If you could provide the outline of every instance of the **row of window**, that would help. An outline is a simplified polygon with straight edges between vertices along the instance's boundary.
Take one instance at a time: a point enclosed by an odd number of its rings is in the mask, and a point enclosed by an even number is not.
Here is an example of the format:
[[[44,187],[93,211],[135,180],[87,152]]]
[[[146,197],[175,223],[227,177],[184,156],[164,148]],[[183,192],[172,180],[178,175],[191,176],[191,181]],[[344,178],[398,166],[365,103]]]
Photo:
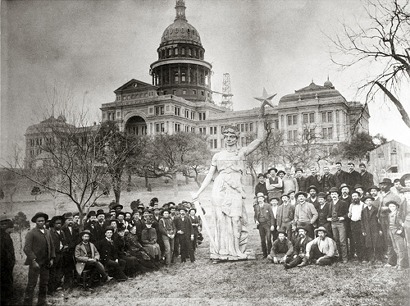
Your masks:
[[[315,113],[306,113],[302,114],[302,123],[304,124],[315,123],[316,119],[315,117]],[[325,123],[329,123],[333,122],[333,114],[332,110],[327,112],[322,112],[321,115],[321,122]],[[289,114],[291,115],[287,115],[287,124],[288,126],[297,125],[298,123],[298,114]]]
[[[303,134],[302,133],[302,138],[303,140],[307,140],[311,139],[318,138],[326,140],[330,140],[333,139],[333,129],[332,127],[328,127],[326,128],[322,128],[322,135],[318,137],[315,132],[315,129],[313,129],[305,130]],[[288,141],[295,141],[299,139],[299,137],[298,130],[288,130],[287,135]]]
[[[163,49],[159,51],[158,51],[160,59],[164,59],[173,56],[180,56],[178,55],[192,57],[196,58],[203,59],[204,54],[203,50],[202,50],[195,48],[184,47],[180,46],[180,47],[171,48]]]
[[[191,94],[195,96],[197,95],[197,90],[193,89],[195,90],[190,91],[190,93],[185,89],[181,90],[174,90],[173,89],[172,94],[178,96],[182,94],[183,95]],[[200,91],[201,95],[201,96],[205,96],[205,91],[203,90]],[[169,94],[167,90],[163,91],[163,95],[165,95]],[[208,97],[210,97],[210,93],[208,91]]]

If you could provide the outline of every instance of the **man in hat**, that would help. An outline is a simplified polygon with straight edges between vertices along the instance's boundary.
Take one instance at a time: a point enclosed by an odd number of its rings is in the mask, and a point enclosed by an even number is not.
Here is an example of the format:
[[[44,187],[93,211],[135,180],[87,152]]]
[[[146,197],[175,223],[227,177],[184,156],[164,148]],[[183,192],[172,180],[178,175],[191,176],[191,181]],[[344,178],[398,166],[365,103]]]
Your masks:
[[[163,210],[162,213],[162,217],[159,222],[159,231],[162,236],[162,239],[164,243],[165,249],[165,257],[166,261],[165,262],[168,267],[173,261],[174,244],[174,240],[176,232],[175,226],[173,221],[171,220],[170,215],[168,210]]]
[[[0,218],[0,258],[0,285],[1,299],[0,301],[7,306],[13,297],[13,271],[15,263],[15,252],[13,242],[10,236],[10,233],[13,229],[13,224],[12,220],[5,215],[1,215]]]
[[[359,183],[363,186],[363,190],[368,190],[373,184],[374,186],[374,181],[373,174],[367,171],[366,166],[364,163],[360,163],[359,165],[360,171],[360,179]]]
[[[280,196],[282,192],[282,188],[283,186],[281,178],[277,175],[278,170],[275,168],[270,168],[267,173],[266,186],[268,192],[268,196],[269,198],[280,197]]]
[[[303,175],[303,169],[301,168],[297,168],[295,171],[295,176],[298,186],[299,191],[306,191],[306,179]],[[294,190],[295,192],[296,194],[296,190]]]
[[[336,187],[336,182],[333,174],[330,173],[330,169],[329,166],[324,166],[323,169],[324,173],[321,182],[321,190],[326,193],[333,187]]]
[[[193,227],[194,239],[191,243],[192,244],[192,248],[195,253],[197,246],[197,244],[198,236],[202,227],[202,222],[200,217],[196,215],[196,208],[192,207],[191,207],[188,212],[191,223]]]
[[[39,278],[38,305],[47,305],[46,299],[49,276],[49,270],[52,265],[55,258],[55,249],[49,230],[45,229],[44,225],[48,219],[48,215],[38,211],[31,220],[37,226],[28,232],[25,239],[24,252],[27,257],[24,265],[29,265],[28,281],[25,293],[24,305],[32,305],[34,290]]]
[[[97,248],[99,252],[100,256],[100,260],[108,274],[113,277],[118,281],[123,281],[127,280],[127,276],[124,273],[126,262],[119,258],[118,250],[115,245],[112,237],[114,233],[114,229],[110,226],[107,226],[104,233],[106,237],[97,243]]]
[[[90,237],[90,241],[95,244],[98,240],[100,240],[103,233],[103,229],[101,227],[97,226],[98,221],[97,220],[97,215],[95,211],[89,211],[88,215],[87,216],[87,220],[85,223],[84,228],[90,231],[91,235]]]
[[[277,211],[280,205],[279,206],[280,199],[276,197],[269,199],[269,205],[270,205],[274,220],[273,221],[273,225],[274,229],[275,230],[271,231],[271,238],[272,244],[277,238]],[[269,254],[269,247],[267,251]]]
[[[313,239],[308,236],[307,235],[307,230],[303,227],[299,227],[297,230],[298,235],[295,241],[293,252],[291,260],[287,263],[285,265],[285,269],[287,269],[292,268],[297,266],[302,267],[307,265],[308,263],[306,253],[306,245]]]
[[[341,185],[339,189],[341,195],[340,198],[344,201],[348,203],[352,202],[351,201],[350,191],[350,187],[347,184],[343,183]]]
[[[74,225],[73,214],[70,212],[64,214],[65,222],[64,226],[61,228],[64,233],[68,247],[63,253],[64,261],[63,271],[64,275],[64,289],[67,289],[71,287],[73,282],[74,276],[75,265],[73,257],[74,257],[75,247],[78,243],[80,239],[79,236],[79,229]]]
[[[393,249],[397,257],[397,269],[402,270],[408,267],[406,247],[406,242],[404,236],[404,232],[402,224],[401,216],[399,216],[399,211],[400,203],[393,201],[387,203],[390,212],[388,217],[389,221],[389,236],[391,240]],[[385,266],[392,267],[388,262]]]
[[[263,258],[267,257],[268,253],[272,247],[271,235],[271,231],[274,231],[275,221],[271,206],[265,201],[265,197],[263,193],[257,193],[257,202],[258,204],[254,206],[254,220],[256,224],[259,231],[261,241],[261,245],[263,254]]]
[[[318,191],[318,188],[314,185],[312,185],[308,187],[308,191],[309,195],[308,196],[307,201],[311,203],[315,206],[317,205],[318,201],[317,195]]]
[[[295,208],[295,215],[293,223],[293,228],[295,229],[299,227],[306,227],[308,234],[312,239],[314,236],[314,225],[318,217],[317,211],[312,203],[306,201],[307,197],[307,193],[299,191],[295,196],[298,202]]]
[[[360,184],[356,184],[354,187],[354,191],[358,192],[360,200],[364,195],[364,190],[362,185]]]
[[[317,200],[318,198],[317,204],[315,207],[318,213],[317,224],[316,222],[317,227],[324,227],[327,229],[328,233],[328,237],[332,238],[331,226],[331,222],[327,220],[329,219],[328,218],[330,207],[330,205],[327,200],[327,196],[324,192],[320,192],[318,195]]]
[[[306,249],[306,254],[307,260],[314,264],[322,266],[327,265],[331,265],[337,259],[338,253],[336,242],[332,239],[327,236],[327,231],[324,227],[320,227],[314,230],[318,237],[314,239],[307,244]]]
[[[379,209],[378,216],[381,227],[383,233],[382,238],[383,253],[387,256],[387,263],[393,266],[396,265],[396,255],[394,252],[392,242],[389,235],[389,221],[388,217],[390,212],[387,203],[391,202],[395,202],[400,203],[401,201],[400,197],[392,192],[391,188],[393,185],[391,179],[385,178],[380,182],[381,196],[381,201]]]
[[[285,264],[289,261],[291,260],[291,256],[293,252],[293,246],[291,241],[287,239],[287,234],[283,231],[279,231],[278,234],[278,239],[275,240],[272,245],[271,251],[268,257],[269,260],[276,264]]]
[[[49,294],[54,293],[57,289],[61,287],[62,282],[64,261],[64,253],[68,247],[65,236],[64,232],[62,231],[62,227],[65,221],[63,216],[54,216],[50,221],[50,234],[54,245],[55,251],[56,256],[53,264],[50,269],[50,279],[48,289]]]
[[[97,228],[96,232],[96,236],[94,238],[95,242],[97,242],[104,238],[104,230],[107,225],[106,216],[103,209],[98,209],[96,214],[97,220],[96,224],[95,222],[95,227]]]
[[[282,177],[283,187],[283,193],[288,194],[291,190],[295,190],[297,192],[299,191],[299,187],[296,178],[292,176],[291,169],[291,167],[286,167],[285,170],[285,174],[283,178]]]
[[[116,213],[118,216],[118,213],[122,212],[123,206],[119,204],[115,204],[117,205],[113,206],[113,210],[114,208]]]
[[[334,173],[334,177],[336,185],[335,187],[339,188],[340,190],[340,186],[344,183],[346,183],[346,172],[342,170],[342,163],[340,162],[336,162],[335,167],[336,165],[336,172]]]
[[[346,176],[345,183],[350,186],[355,186],[356,184],[360,183],[361,178],[359,172],[358,173],[355,169],[355,165],[353,162],[349,162],[348,165],[348,172],[347,170]]]
[[[191,241],[195,240],[194,239],[194,234],[192,224],[189,218],[186,216],[187,210],[184,206],[180,206],[179,210],[180,216],[174,220],[176,232],[177,234],[180,247],[181,259],[181,263],[186,261],[189,256],[191,262],[194,262],[195,260],[194,252],[191,246]]]
[[[319,173],[317,173],[317,168],[313,166],[310,169],[311,173],[306,179],[306,186],[308,186],[308,190],[307,188],[308,193],[312,185],[316,187],[317,192],[321,191],[321,179],[322,179]]]
[[[90,236],[92,235],[89,230],[85,230],[80,233],[80,236],[82,241],[77,245],[75,249],[76,271],[80,277],[84,269],[95,269],[99,273],[102,278],[104,282],[108,281],[112,278],[109,277],[100,261],[100,255],[97,249],[94,244],[90,242]]]
[[[364,205],[361,216],[362,234],[364,238],[364,260],[361,262],[365,263],[369,261],[373,264],[377,258],[381,260],[382,256],[380,253],[381,247],[381,239],[382,233],[381,226],[378,220],[378,209],[374,203],[374,199],[370,196],[365,196],[363,199]]]
[[[255,187],[255,197],[258,193],[262,192],[266,197],[268,196],[268,192],[266,188],[266,181],[265,176],[263,173],[259,173],[257,177],[258,181],[258,182]]]
[[[329,190],[331,199],[329,213],[328,217],[328,221],[331,221],[331,225],[332,229],[333,237],[337,244],[338,250],[344,263],[347,263],[348,259],[347,254],[347,240],[346,225],[346,221],[348,217],[349,204],[339,198],[339,191],[335,186]]]
[[[352,203],[350,203],[349,208],[348,216],[350,220],[351,237],[350,242],[350,255],[352,259],[356,253],[357,258],[360,262],[364,260],[363,243],[362,227],[361,222],[361,217],[362,211],[364,207],[364,203],[361,201],[359,192],[355,190],[351,195],[352,199]]]
[[[277,231],[283,231],[287,233],[289,241],[290,240],[292,240],[292,223],[294,218],[295,208],[294,206],[290,204],[290,199],[288,194],[283,194],[281,198],[282,202],[282,205],[278,206],[277,210],[276,219],[276,227]]]

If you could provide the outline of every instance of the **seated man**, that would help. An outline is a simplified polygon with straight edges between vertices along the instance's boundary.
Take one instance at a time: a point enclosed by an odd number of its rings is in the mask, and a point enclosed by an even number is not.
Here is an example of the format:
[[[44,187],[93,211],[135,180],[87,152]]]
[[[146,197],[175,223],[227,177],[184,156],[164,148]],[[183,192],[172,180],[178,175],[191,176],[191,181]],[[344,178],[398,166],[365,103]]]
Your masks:
[[[293,252],[293,246],[291,242],[287,238],[287,233],[283,231],[279,231],[278,234],[278,239],[275,240],[272,246],[271,252],[267,259],[269,259],[273,261],[273,263],[278,264],[284,264],[291,259],[290,255],[291,256]]]
[[[315,264],[323,266],[324,265],[330,265],[337,260],[338,254],[336,242],[332,239],[327,236],[327,230],[323,227],[318,227],[315,231],[318,237],[308,243],[306,247],[306,256],[308,261]]]
[[[287,269],[292,268],[297,266],[302,267],[307,265],[306,246],[313,239],[308,236],[307,235],[307,229],[303,227],[299,227],[297,230],[298,234],[298,236],[295,241],[294,247],[294,251],[291,258],[289,262],[285,264],[285,269]]]
[[[111,280],[111,276],[110,278],[105,271],[104,266],[100,262],[100,255],[97,249],[93,243],[89,242],[91,234],[89,230],[85,230],[80,233],[81,241],[75,248],[75,253],[76,265],[75,265],[78,275],[81,275],[84,269],[89,269],[91,268],[97,270],[104,282]]]

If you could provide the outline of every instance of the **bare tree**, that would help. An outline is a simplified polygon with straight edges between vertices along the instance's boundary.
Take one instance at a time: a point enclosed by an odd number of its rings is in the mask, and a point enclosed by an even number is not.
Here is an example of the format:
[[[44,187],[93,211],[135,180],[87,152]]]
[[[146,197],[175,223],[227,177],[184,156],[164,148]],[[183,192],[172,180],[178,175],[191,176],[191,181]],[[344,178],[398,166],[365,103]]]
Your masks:
[[[367,14],[367,19],[362,19],[363,25],[357,23],[354,27],[343,23],[343,32],[333,38],[329,37],[335,49],[331,53],[332,61],[344,68],[356,66],[366,67],[366,71],[375,70],[376,74],[368,76],[359,87],[359,91],[366,92],[366,104],[374,99],[375,95],[381,91],[398,110],[404,123],[410,128],[410,117],[404,106],[404,102],[400,101],[400,92],[403,84],[408,85],[410,74],[410,13],[409,0],[367,0],[365,6]]]

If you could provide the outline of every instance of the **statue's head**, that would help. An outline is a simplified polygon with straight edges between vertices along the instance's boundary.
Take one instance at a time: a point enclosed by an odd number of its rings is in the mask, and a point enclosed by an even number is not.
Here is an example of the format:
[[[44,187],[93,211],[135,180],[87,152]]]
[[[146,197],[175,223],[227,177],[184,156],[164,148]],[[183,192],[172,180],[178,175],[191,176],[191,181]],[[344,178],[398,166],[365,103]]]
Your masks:
[[[222,132],[226,145],[230,146],[236,144],[240,134],[239,130],[236,126],[230,125],[226,126],[225,126]]]

